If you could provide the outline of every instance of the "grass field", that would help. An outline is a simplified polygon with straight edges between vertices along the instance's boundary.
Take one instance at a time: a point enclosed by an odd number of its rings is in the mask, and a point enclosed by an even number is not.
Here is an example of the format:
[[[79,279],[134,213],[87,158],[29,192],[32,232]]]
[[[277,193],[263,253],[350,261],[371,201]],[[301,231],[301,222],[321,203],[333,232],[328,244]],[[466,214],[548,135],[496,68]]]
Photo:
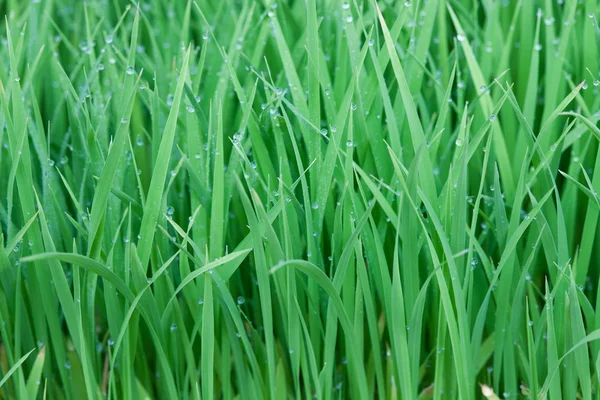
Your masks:
[[[599,0],[351,0],[221,0],[145,0],[140,4],[118,0],[0,0],[0,14],[7,17],[0,33],[0,399],[482,399],[600,399],[600,129]]]

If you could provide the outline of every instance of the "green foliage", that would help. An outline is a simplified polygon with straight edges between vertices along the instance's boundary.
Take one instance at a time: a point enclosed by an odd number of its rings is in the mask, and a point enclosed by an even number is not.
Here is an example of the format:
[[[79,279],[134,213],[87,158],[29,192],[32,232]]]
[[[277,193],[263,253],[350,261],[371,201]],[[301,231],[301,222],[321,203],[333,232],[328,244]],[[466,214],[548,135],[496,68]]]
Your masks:
[[[7,16],[0,51],[0,399],[343,399],[517,398],[588,399],[600,397],[600,230],[598,226],[600,207],[600,86],[598,0],[533,0],[291,1],[253,0],[142,1],[0,0],[0,10]]]

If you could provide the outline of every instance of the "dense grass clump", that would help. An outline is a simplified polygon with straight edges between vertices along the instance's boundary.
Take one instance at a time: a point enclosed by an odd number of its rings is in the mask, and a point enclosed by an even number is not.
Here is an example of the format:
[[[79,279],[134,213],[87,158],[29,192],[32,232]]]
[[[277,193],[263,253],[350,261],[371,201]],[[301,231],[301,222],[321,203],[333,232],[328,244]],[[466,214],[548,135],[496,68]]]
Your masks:
[[[415,0],[189,1],[145,0],[137,4],[119,0],[0,0],[0,13],[7,16],[0,51],[0,399],[430,399],[591,399],[600,397],[600,231],[598,227],[600,207],[600,88],[598,0]]]

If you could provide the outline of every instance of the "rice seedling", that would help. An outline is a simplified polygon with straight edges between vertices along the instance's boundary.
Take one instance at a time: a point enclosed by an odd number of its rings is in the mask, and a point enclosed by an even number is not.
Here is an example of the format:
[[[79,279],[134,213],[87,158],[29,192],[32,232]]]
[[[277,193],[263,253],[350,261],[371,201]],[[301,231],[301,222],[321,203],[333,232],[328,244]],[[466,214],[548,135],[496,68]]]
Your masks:
[[[0,0],[0,10],[6,15],[0,50],[0,398],[5,399],[442,399],[600,399],[600,229],[600,128],[599,3],[595,0],[260,1],[66,0]]]

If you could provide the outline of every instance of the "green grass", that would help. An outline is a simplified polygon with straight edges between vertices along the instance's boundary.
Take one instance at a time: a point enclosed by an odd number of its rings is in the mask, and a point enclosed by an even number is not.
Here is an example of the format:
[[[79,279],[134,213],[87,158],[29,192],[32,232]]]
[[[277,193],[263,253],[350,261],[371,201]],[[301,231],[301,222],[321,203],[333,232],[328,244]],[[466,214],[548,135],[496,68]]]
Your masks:
[[[0,0],[0,13],[7,16],[0,51],[0,399],[391,399],[600,399],[600,128],[599,0],[271,1],[144,1]]]

